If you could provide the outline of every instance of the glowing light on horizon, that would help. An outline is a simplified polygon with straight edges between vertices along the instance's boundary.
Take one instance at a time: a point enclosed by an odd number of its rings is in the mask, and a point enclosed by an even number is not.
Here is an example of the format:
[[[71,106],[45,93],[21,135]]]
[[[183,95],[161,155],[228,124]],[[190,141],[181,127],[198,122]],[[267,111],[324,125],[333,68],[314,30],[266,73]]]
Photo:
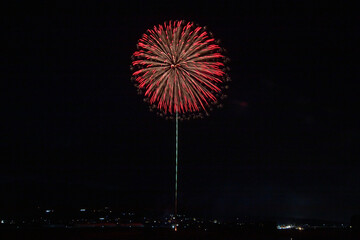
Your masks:
[[[291,225],[279,225],[278,224],[277,229],[282,230],[287,229],[291,229],[295,226]]]

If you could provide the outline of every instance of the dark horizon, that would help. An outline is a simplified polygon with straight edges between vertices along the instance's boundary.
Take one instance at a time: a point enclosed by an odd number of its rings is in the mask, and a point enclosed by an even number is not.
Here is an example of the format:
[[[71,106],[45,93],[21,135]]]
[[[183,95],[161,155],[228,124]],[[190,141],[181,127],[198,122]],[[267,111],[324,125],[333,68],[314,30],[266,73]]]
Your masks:
[[[167,20],[186,19],[208,27],[221,42],[231,60],[229,65],[232,81],[222,109],[216,109],[205,119],[180,122],[179,139],[179,214],[220,217],[247,216],[310,218],[349,222],[352,215],[360,213],[360,194],[359,131],[357,90],[359,85],[355,68],[355,50],[359,33],[350,7],[343,3],[324,5],[310,1],[298,2],[275,2],[263,1],[235,4],[235,2],[178,4],[167,1],[164,5],[151,2],[132,1],[125,4],[114,1],[99,4],[31,3],[23,4],[9,3],[3,8],[5,51],[2,55],[1,71],[4,75],[1,90],[2,110],[0,146],[0,192],[0,214],[25,211],[33,207],[110,207],[159,214],[170,214],[173,210],[175,151],[175,124],[152,113],[131,82],[130,59],[139,37],[148,29]]]
[[[32,221],[38,221],[42,219],[49,219],[54,225],[58,222],[75,221],[73,220],[83,221],[86,219],[98,220],[102,217],[106,217],[106,222],[112,222],[117,220],[115,219],[134,219],[134,221],[142,222],[146,219],[158,219],[159,221],[174,216],[173,212],[167,213],[151,210],[153,211],[145,211],[137,212],[132,209],[114,208],[110,206],[83,208],[76,206],[68,207],[70,206],[64,206],[31,207],[15,209],[16,211],[9,209],[1,212],[1,217],[3,222],[8,224],[11,222],[20,226],[31,225]],[[339,228],[349,229],[353,218],[358,218],[358,214],[353,215],[348,219],[343,220],[345,221],[318,218],[294,217],[255,215],[229,215],[225,216],[215,215],[191,215],[191,213],[181,213],[177,215],[179,219],[189,218],[199,221],[213,222],[215,220],[226,225],[237,222],[237,223],[250,224],[271,223],[278,226],[288,224],[303,225],[307,225],[311,228],[318,226],[326,226],[325,228],[334,227]]]

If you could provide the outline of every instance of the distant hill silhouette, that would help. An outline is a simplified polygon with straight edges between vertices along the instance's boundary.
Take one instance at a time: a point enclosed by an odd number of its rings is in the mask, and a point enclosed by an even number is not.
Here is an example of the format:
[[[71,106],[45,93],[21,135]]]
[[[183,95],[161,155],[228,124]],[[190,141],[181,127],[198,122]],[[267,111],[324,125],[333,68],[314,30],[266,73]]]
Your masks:
[[[360,231],[360,215],[355,215],[351,217],[351,222],[352,230],[355,231]]]

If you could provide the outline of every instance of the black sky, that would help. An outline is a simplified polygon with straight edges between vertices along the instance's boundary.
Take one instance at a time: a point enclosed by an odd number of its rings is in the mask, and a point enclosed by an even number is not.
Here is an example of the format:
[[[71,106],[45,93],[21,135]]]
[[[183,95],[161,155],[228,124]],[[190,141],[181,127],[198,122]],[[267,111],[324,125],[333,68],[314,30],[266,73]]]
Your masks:
[[[154,25],[172,19],[185,19],[207,26],[229,52],[232,80],[228,96],[222,109],[217,109],[206,119],[180,123],[180,160],[179,211],[190,215],[213,216],[267,216],[317,218],[348,221],[352,215],[360,212],[359,120],[357,116],[358,104],[359,74],[354,71],[358,51],[359,29],[349,4],[322,4],[311,1],[250,1],[246,3],[216,1],[198,2],[167,1],[165,3],[133,1],[125,3],[118,1],[84,1],[80,4],[45,1],[37,4],[16,2],[2,6],[3,40],[1,58],[1,79],[0,191],[0,213],[19,212],[36,206],[49,207],[92,207],[109,205],[116,208],[161,214],[171,212],[173,204],[174,164],[174,122],[167,121],[150,112],[130,81],[130,57],[141,34]]]

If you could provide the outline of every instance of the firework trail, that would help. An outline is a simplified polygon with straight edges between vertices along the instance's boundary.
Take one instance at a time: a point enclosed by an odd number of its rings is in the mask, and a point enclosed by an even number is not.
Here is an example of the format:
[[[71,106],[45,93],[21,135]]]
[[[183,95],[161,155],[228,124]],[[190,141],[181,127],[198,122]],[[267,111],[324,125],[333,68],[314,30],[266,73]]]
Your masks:
[[[161,115],[175,119],[176,123],[175,134],[175,184],[174,229],[177,230],[178,225],[177,220],[178,176],[178,120],[193,117],[202,117],[202,112],[208,113],[212,105],[221,106],[218,100],[227,96],[222,93],[227,87],[224,83],[230,81],[226,71],[230,69],[223,64],[230,60],[223,55],[224,50],[219,46],[219,42],[212,37],[212,34],[206,31],[206,27],[201,27],[196,25],[191,22],[179,21],[169,21],[161,25],[155,26],[147,31],[138,42],[137,47],[139,50],[133,53],[131,70],[133,70],[132,79],[136,82],[140,95],[144,92],[145,100],[149,102],[152,110],[157,109]]]
[[[197,26],[191,22],[179,21],[170,21],[161,25],[155,26],[144,34],[138,42],[138,51],[134,52],[132,59],[133,78],[136,82],[136,85],[141,92],[145,92],[145,100],[149,102],[152,109],[157,109],[165,115],[173,116],[179,113],[179,117],[191,114],[194,116],[202,116],[196,113],[204,112],[208,113],[212,105],[218,104],[218,100],[223,97],[223,83],[230,80],[226,73],[227,68],[223,65],[228,59],[222,54],[223,50],[218,44],[211,34],[206,31],[206,27]]]

